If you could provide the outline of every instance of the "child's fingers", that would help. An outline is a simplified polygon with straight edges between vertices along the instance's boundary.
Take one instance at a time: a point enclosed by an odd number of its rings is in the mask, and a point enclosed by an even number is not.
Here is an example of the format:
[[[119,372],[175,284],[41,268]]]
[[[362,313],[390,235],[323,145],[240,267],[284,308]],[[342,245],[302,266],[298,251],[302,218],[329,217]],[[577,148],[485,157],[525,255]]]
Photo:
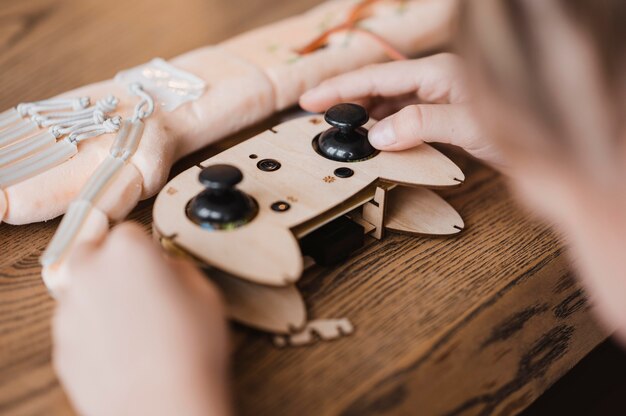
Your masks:
[[[419,103],[414,93],[407,94],[390,98],[376,98],[371,99],[372,103],[369,107],[367,107],[370,117],[376,120],[381,120],[399,111],[406,106],[417,104]]]
[[[191,297],[204,303],[204,307],[210,309],[212,314],[216,316],[225,316],[224,303],[220,292],[211,280],[194,265],[189,260],[185,259],[169,257],[167,260],[170,266],[175,272],[172,276],[176,281],[184,286],[188,290]]]
[[[162,283],[173,283],[177,286],[181,284],[188,289],[191,294],[210,300],[209,304],[222,305],[217,290],[199,270],[186,259],[167,257],[157,244],[150,238],[142,227],[132,222],[125,222],[114,227],[109,234],[99,254],[104,257],[104,261],[122,261],[131,260],[140,267],[125,266],[125,270],[134,270],[131,274],[139,276],[143,272],[148,276],[145,285],[153,285],[157,275],[163,275]],[[172,273],[157,273],[169,268]]]
[[[140,225],[132,221],[128,221],[119,224],[112,228],[108,238],[107,243],[114,247],[118,246],[119,244],[130,245],[136,245],[131,248],[136,248],[151,247],[151,241],[148,235]]]
[[[80,264],[89,263],[91,258],[107,235],[108,227],[108,218],[99,210],[95,207],[88,214],[78,233],[70,244],[63,258],[51,265],[44,266],[42,270],[42,277],[50,293],[59,298],[69,285],[77,263]]]
[[[149,238],[138,225],[131,223],[120,224],[109,231],[107,218],[99,209],[93,208],[75,240],[69,248],[68,252],[61,262],[45,269],[45,277],[57,277],[61,275],[65,283],[69,284],[75,273],[84,277],[73,286],[79,285],[89,279],[95,273],[89,273],[100,268],[109,271],[118,266],[117,262],[131,258],[136,261],[138,257],[143,255],[146,246],[150,246],[151,242]],[[113,272],[108,280],[112,281],[118,278]],[[50,288],[50,283],[48,278],[46,282]],[[135,262],[132,262],[126,266],[132,266]]]
[[[140,250],[143,251],[145,246],[150,246],[151,242],[149,238],[139,225],[129,222],[120,224],[109,230],[107,217],[98,209],[94,207],[83,225],[74,243],[70,248],[65,261],[71,271],[80,272],[84,268],[92,268],[97,263],[107,263],[107,261],[115,261],[118,253],[135,258]],[[114,264],[109,264],[110,268]]]
[[[460,104],[451,104],[449,105],[413,105],[405,107],[400,111],[378,122],[370,129],[368,137],[373,146],[382,150],[402,150],[416,146],[424,142],[437,142],[453,144],[470,150],[474,147],[476,138],[480,137],[479,130],[468,106]]]
[[[309,111],[322,111],[335,104],[342,102],[351,102],[372,96],[392,97],[408,93],[416,93],[419,99],[430,102],[438,102],[443,100],[447,102],[459,102],[465,98],[465,93],[460,85],[460,67],[459,58],[451,54],[441,54],[417,60],[400,61],[382,64],[369,65],[355,71],[340,75],[323,82],[318,86],[303,94],[300,100],[300,106]]]

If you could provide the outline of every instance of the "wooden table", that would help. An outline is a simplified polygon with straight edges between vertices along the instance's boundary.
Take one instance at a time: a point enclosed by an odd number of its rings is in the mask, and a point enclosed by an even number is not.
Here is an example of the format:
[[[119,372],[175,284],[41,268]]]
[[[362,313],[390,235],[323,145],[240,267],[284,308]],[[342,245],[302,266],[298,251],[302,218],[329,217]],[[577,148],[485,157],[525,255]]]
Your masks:
[[[268,336],[234,325],[234,397],[240,414],[330,414],[363,415],[383,413],[398,414],[513,414],[522,410],[606,336],[591,319],[584,296],[568,270],[564,250],[547,228],[528,219],[513,203],[501,176],[460,154],[452,155],[468,176],[465,186],[443,193],[466,219],[467,228],[460,237],[449,239],[416,238],[391,234],[382,242],[370,243],[348,262],[333,269],[312,268],[300,282],[313,318],[349,317],[358,329],[352,337],[304,348],[281,350],[273,348]],[[317,0],[136,0],[132,1],[38,0],[3,0],[0,9],[0,108],[7,108],[18,102],[44,98],[77,86],[113,76],[117,70],[142,63],[155,56],[171,57],[190,49],[222,40],[241,31],[305,10]],[[54,306],[41,281],[38,258],[59,222],[16,227],[0,224],[0,414],[68,414],[72,411],[53,373],[50,360],[51,345],[49,323]],[[147,225],[150,221],[151,201],[146,201],[130,217]],[[232,142],[226,141],[203,152],[207,156]],[[178,170],[190,164],[189,160],[178,165]]]

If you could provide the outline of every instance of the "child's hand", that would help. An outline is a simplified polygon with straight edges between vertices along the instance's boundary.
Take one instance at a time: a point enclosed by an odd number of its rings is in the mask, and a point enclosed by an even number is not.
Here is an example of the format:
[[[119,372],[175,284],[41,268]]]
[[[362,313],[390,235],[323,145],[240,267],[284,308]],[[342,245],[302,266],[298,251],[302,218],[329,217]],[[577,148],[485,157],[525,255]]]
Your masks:
[[[68,287],[58,294],[58,304],[53,322],[54,364],[61,382],[79,413],[90,415],[173,415],[215,415],[228,413],[227,386],[227,345],[224,314],[217,291],[198,270],[188,263],[166,259],[156,245],[136,225],[124,224],[115,228],[101,245],[79,245],[68,258],[66,270],[69,275]]]
[[[442,142],[460,146],[476,157],[497,166],[503,165],[500,155],[485,138],[475,120],[468,104],[468,92],[464,85],[461,60],[454,55],[445,53],[415,60],[394,62],[367,66],[361,69],[335,77],[310,90],[301,97],[300,104],[306,110],[320,112],[335,104],[342,102],[357,102],[369,108],[372,116],[382,119],[370,129],[369,138],[373,146],[382,150],[402,150],[418,145],[423,142]]]

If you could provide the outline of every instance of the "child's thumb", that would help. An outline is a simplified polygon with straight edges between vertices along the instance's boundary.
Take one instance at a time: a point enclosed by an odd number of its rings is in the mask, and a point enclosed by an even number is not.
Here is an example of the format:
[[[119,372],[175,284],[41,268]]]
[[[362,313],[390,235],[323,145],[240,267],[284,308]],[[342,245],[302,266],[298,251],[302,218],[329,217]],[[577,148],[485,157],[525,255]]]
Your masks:
[[[396,113],[378,122],[370,129],[368,137],[372,145],[381,150],[402,150],[416,146],[424,142],[436,142],[453,144],[465,148],[479,135],[479,129],[468,106],[463,104],[419,104],[408,106]]]

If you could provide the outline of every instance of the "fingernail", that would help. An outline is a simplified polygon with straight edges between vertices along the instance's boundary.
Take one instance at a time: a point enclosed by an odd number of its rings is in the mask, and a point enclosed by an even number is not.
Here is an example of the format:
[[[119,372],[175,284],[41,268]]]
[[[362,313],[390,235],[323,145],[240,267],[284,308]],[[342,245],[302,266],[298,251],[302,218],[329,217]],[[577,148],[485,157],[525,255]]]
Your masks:
[[[375,147],[387,147],[392,145],[396,143],[396,139],[395,134],[391,120],[387,119],[383,119],[375,124],[370,130],[368,136],[370,143]]]

